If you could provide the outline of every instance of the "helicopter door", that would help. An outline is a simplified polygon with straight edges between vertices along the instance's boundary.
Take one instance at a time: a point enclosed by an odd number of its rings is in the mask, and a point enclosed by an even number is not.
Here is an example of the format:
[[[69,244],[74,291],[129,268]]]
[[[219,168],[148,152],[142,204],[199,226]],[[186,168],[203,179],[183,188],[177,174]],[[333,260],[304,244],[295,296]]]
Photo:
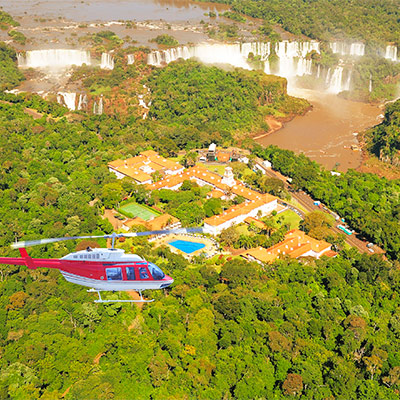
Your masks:
[[[135,267],[126,267],[126,274],[127,280],[136,280]]]

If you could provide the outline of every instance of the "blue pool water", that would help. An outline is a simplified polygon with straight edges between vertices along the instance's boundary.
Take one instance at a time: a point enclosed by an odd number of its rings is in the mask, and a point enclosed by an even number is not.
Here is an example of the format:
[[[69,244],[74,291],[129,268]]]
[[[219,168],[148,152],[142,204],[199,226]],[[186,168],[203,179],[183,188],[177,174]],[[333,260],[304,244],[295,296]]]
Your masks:
[[[186,254],[190,254],[205,247],[205,244],[196,242],[192,242],[183,240],[176,240],[168,243],[170,244],[170,245],[186,253]]]

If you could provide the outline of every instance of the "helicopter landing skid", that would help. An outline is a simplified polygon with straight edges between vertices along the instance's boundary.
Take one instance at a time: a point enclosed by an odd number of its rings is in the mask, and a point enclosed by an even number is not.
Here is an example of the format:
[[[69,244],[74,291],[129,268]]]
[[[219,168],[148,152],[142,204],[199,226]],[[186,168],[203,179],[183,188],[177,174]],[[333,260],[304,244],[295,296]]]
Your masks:
[[[87,292],[91,293],[96,292],[98,293],[99,299],[93,301],[96,303],[149,303],[154,301],[154,299],[148,300],[143,299],[141,290],[137,292],[140,294],[140,300],[116,300],[114,299],[110,300],[106,299],[102,299],[100,292],[100,290],[92,289],[87,290]]]

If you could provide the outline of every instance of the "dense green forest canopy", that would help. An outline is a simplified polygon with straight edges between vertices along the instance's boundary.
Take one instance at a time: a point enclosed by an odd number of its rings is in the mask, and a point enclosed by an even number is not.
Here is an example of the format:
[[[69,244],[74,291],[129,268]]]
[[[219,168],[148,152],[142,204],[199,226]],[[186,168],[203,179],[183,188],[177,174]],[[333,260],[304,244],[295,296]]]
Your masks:
[[[263,120],[263,116],[279,110],[288,114],[295,113],[300,113],[309,107],[309,103],[304,100],[293,98],[287,95],[287,83],[285,78],[265,74],[260,71],[250,71],[239,69],[231,71],[225,71],[216,67],[209,67],[192,60],[180,60],[154,72],[148,79],[148,84],[152,91],[153,101],[149,116],[172,126],[191,126],[211,132],[218,132],[225,140],[230,139],[231,133],[237,130],[247,131],[261,127],[268,131],[268,127]]]
[[[400,180],[394,180],[390,181],[373,174],[361,173],[351,170],[338,176],[331,174],[320,166],[303,155],[295,155],[292,151],[280,149],[274,146],[263,148],[257,145],[254,150],[260,157],[270,160],[275,168],[287,176],[292,178],[294,187],[298,189],[307,191],[315,200],[320,200],[346,220],[355,231],[360,233],[367,239],[385,248],[392,259],[400,259],[400,231],[399,227],[400,219]]]
[[[349,250],[335,259],[323,259],[302,264],[294,260],[281,260],[265,268],[236,259],[227,261],[224,257],[206,261],[198,258],[190,262],[164,248],[153,249],[145,239],[134,242],[126,241],[122,246],[143,256],[161,266],[175,281],[167,296],[161,290],[147,294],[157,300],[140,309],[134,305],[118,304],[92,304],[93,297],[83,288],[64,281],[58,272],[42,270],[30,271],[23,267],[1,267],[0,298],[0,342],[2,350],[0,361],[0,398],[13,400],[40,399],[57,399],[68,390],[64,398],[74,400],[89,399],[163,399],[170,398],[223,399],[270,399],[297,398],[319,400],[330,398],[345,399],[397,399],[400,386],[400,313],[398,302],[400,277],[398,268],[394,268],[376,256],[361,255]],[[113,299],[124,294],[109,294]]]
[[[395,102],[387,105],[383,122],[364,133],[364,137],[367,142],[367,146],[369,151],[381,159],[381,160],[391,162],[397,165],[400,165],[400,153],[399,155],[400,147],[400,99]]]
[[[297,35],[303,34],[311,38],[328,41],[334,38],[339,39],[362,40],[374,43],[381,43],[394,42],[400,45],[400,32],[399,28],[400,12],[400,0],[391,1],[383,0],[293,0],[289,1],[283,0],[213,0],[217,2],[229,4],[234,11],[258,18],[262,18],[273,24],[279,24],[286,30]]]
[[[0,43],[0,91],[11,89],[20,83],[24,78],[23,74],[19,71],[16,62],[17,59],[15,50],[1,42]]]

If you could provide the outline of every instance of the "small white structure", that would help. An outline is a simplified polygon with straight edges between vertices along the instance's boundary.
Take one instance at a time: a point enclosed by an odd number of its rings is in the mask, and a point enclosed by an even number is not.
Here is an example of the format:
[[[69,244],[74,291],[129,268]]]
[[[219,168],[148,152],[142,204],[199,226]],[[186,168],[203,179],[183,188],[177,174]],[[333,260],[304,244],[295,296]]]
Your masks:
[[[226,167],[225,170],[224,175],[221,181],[221,183],[226,185],[230,187],[232,187],[236,184],[236,180],[235,182],[233,171],[231,167]]]
[[[270,161],[266,160],[265,159],[262,163],[262,165],[266,168],[272,168],[272,165]]]

